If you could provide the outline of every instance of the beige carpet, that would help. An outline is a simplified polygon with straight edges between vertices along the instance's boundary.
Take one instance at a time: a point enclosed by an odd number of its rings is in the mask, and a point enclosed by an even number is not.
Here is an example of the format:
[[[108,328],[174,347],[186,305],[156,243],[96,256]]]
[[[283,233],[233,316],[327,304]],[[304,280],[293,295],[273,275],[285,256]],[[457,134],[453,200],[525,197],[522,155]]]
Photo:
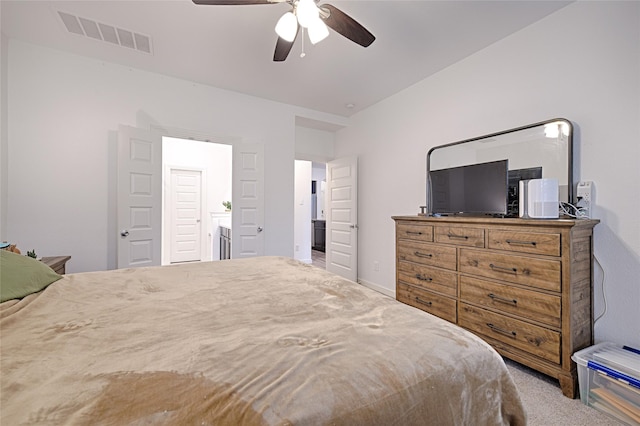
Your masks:
[[[582,404],[579,398],[574,400],[564,397],[556,380],[515,362],[505,359],[506,364],[514,379],[519,391],[528,416],[528,426],[578,426],[595,425],[618,426],[622,424],[611,417],[597,410]]]

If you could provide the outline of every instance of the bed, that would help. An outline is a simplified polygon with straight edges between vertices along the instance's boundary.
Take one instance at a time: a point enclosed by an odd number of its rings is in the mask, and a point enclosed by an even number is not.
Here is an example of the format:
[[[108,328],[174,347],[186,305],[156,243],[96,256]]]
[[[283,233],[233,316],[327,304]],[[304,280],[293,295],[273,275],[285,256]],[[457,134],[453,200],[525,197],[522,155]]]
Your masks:
[[[255,258],[64,275],[42,291],[0,303],[1,368],[0,425],[45,424],[123,425],[127,424],[242,425],[477,425],[526,424],[526,417],[515,385],[501,357],[486,343],[461,328],[319,268],[284,257]]]

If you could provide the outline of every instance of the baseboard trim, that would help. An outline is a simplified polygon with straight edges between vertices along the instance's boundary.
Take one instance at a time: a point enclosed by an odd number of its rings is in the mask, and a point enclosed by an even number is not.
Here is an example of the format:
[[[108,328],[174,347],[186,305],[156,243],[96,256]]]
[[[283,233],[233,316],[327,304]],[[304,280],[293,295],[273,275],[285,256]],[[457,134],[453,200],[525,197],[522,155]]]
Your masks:
[[[376,291],[390,297],[395,299],[396,295],[395,296],[395,291],[393,291],[379,285],[362,279],[358,279],[358,283],[366,287]]]

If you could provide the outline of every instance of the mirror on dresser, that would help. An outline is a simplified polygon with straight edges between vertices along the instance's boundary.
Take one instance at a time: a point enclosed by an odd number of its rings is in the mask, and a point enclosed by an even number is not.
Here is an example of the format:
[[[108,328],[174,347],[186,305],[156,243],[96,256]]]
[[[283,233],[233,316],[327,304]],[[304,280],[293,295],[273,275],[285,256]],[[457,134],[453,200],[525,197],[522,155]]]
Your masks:
[[[504,160],[508,160],[508,185],[507,216],[518,216],[518,182],[522,179],[554,178],[558,181],[559,201],[573,203],[574,199],[573,195],[572,156],[573,130],[571,122],[563,118],[556,118],[500,132],[435,147],[427,153],[426,200],[427,214],[433,213],[433,194],[431,180],[431,172]]]

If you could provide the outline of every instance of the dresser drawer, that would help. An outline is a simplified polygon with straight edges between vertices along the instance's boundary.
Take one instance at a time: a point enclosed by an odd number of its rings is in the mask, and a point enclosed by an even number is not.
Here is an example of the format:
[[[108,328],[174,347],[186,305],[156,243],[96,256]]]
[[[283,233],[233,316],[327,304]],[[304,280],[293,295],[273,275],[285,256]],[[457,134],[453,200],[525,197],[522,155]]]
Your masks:
[[[491,278],[558,292],[561,290],[561,260],[548,260],[521,256],[501,254],[473,249],[460,248],[460,272],[477,276]]]
[[[559,328],[561,324],[561,297],[543,293],[465,276],[460,276],[460,300],[469,303],[519,316],[546,324],[550,326]]]
[[[400,240],[397,247],[398,261],[403,260],[410,261],[425,265],[439,267],[452,270],[456,270],[457,259],[456,248],[434,244],[417,242],[406,240]]]
[[[478,334],[483,335],[551,362],[560,364],[560,333],[522,321],[514,319],[479,308],[471,306],[461,302],[459,312],[459,325],[468,329]]]
[[[410,284],[442,293],[452,297],[457,297],[457,273],[445,270],[425,266],[404,261],[399,261],[397,266],[398,270],[398,279]]]
[[[490,230],[488,232],[488,248],[494,249],[505,250],[516,252],[555,256],[561,256],[560,234],[551,233],[517,232],[501,230]]]
[[[396,296],[397,300],[427,312],[456,324],[457,312],[457,303],[455,299],[444,296],[399,282],[396,288]]]
[[[433,242],[433,226],[416,222],[402,221],[398,221],[396,229],[396,235],[398,239],[408,239],[417,241],[428,242]]]
[[[452,226],[436,226],[434,229],[434,240],[439,243],[450,244],[454,244],[460,246],[468,246],[480,248],[484,248],[485,244],[485,230],[481,228],[458,227]]]

